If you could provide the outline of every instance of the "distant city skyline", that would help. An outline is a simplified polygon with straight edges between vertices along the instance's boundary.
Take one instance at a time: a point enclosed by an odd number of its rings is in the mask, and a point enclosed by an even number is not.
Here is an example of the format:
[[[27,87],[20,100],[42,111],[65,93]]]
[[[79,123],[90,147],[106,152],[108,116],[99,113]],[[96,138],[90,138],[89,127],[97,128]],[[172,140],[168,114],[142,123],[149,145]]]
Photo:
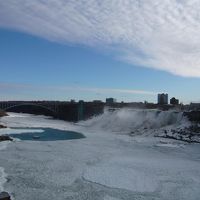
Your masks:
[[[104,100],[109,97],[115,98],[119,101],[134,102],[145,101],[157,103],[157,93],[169,93],[169,98],[176,97],[183,103],[200,102],[200,96],[198,92],[200,84],[200,39],[199,32],[200,28],[198,16],[194,14],[200,11],[200,2],[190,0],[181,2],[175,1],[159,0],[139,1],[126,0],[117,4],[112,1],[86,1],[67,1],[59,0],[55,1],[49,0],[48,2],[36,0],[32,2],[25,0],[9,0],[0,2],[0,67],[1,71],[0,88],[0,100],[62,100],[66,101],[71,99],[88,101],[97,100]]]

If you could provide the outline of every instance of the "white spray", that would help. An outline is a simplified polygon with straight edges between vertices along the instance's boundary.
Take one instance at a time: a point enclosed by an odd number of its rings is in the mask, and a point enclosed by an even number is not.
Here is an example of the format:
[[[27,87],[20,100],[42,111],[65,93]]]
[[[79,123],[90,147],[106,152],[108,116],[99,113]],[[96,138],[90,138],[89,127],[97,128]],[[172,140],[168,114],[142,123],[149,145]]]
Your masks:
[[[109,131],[113,132],[126,133],[137,130],[143,130],[158,129],[170,126],[180,126],[187,123],[187,119],[184,117],[182,112],[170,111],[149,110],[139,109],[120,109],[112,111],[109,111],[107,108],[104,113],[104,114],[101,115],[93,118],[82,123],[86,126],[93,129],[98,130],[102,130]]]

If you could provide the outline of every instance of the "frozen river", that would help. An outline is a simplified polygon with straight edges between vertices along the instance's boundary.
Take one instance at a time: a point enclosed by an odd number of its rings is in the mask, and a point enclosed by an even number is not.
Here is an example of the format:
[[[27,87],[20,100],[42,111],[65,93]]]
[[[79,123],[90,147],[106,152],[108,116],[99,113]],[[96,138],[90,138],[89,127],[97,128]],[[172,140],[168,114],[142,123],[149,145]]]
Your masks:
[[[46,128],[50,128],[74,131],[83,133],[86,137],[81,139],[71,140],[47,141],[24,141],[4,142],[0,143],[0,190],[8,191],[12,195],[15,200],[47,200],[51,199],[62,200],[130,200],[136,199],[155,200],[159,199],[166,200],[199,200],[200,196],[200,145],[196,144],[187,144],[179,141],[157,138],[147,134],[130,137],[126,133],[134,122],[127,121],[131,117],[129,113],[123,112],[114,117],[113,122],[111,117],[103,116],[105,120],[102,117],[77,124],[68,123],[63,121],[53,120],[46,117],[21,114],[16,114],[10,113],[10,116],[2,118],[1,122],[10,127],[30,127],[27,129],[12,129],[0,130],[0,134],[11,133],[20,134],[26,131],[33,132],[37,131],[41,132]],[[168,126],[172,124],[167,123]]]

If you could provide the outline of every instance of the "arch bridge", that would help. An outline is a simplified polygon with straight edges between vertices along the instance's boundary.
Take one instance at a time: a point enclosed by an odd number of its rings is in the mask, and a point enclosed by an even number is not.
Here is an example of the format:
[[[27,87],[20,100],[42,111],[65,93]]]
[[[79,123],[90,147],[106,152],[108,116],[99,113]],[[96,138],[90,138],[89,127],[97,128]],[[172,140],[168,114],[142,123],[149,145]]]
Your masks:
[[[5,111],[9,111],[10,109],[19,107],[24,106],[35,106],[40,108],[45,109],[48,111],[49,111],[55,115],[58,113],[58,104],[56,102],[40,101],[3,101],[1,102],[0,103],[0,109],[4,110]]]
[[[40,114],[48,116],[52,116],[58,119],[62,119],[63,120],[76,122],[77,121],[87,119],[95,115],[102,114],[104,110],[104,103],[94,102],[87,102],[81,101],[77,102],[55,101],[0,101],[0,110],[4,110],[6,112],[18,112],[34,114]]]

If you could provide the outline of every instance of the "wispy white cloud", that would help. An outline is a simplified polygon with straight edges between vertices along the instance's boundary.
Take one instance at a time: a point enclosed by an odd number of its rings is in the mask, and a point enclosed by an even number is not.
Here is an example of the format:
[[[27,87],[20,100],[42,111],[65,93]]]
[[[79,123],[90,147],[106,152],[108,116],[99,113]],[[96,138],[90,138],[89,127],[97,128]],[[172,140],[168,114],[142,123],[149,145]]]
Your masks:
[[[111,94],[115,93],[122,94],[133,94],[150,95],[154,95],[158,94],[156,92],[140,90],[131,90],[125,89],[107,88],[101,88],[89,87],[71,86],[41,86],[26,84],[22,84],[6,83],[2,83],[4,82],[0,83],[0,91],[6,90],[17,91],[22,91],[22,90],[26,92],[27,91],[49,91],[53,92],[56,91],[61,93],[66,92],[73,91],[80,92],[88,92],[106,94]]]
[[[0,27],[10,28],[22,31],[42,37],[52,41],[85,45],[93,47],[104,47],[109,48],[117,54],[117,58],[121,59],[132,64],[166,71],[174,74],[183,76],[200,77],[200,4],[200,0],[100,0],[66,0],[36,0],[32,1],[26,0],[0,0]]]
[[[121,94],[119,93],[124,94],[133,94],[150,95],[154,95],[158,94],[156,92],[140,90],[132,90],[124,89],[108,88],[95,88],[89,87],[91,88],[85,87],[81,87],[74,86],[70,87],[48,87],[48,89],[52,89],[64,91],[76,90],[77,91],[90,92],[106,94],[111,94],[116,93]]]

